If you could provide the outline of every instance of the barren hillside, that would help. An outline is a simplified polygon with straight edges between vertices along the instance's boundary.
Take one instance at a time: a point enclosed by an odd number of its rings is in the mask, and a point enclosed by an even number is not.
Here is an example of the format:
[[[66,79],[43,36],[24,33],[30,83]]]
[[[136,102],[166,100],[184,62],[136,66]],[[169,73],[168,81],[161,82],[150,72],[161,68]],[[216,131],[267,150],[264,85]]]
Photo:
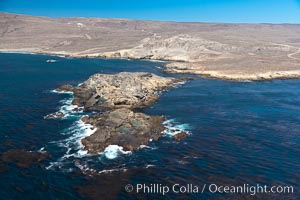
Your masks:
[[[0,51],[16,51],[61,54],[76,56],[86,56],[119,57],[139,59],[145,58],[174,61],[166,66],[167,70],[174,73],[194,73],[219,78],[239,80],[249,79],[253,80],[279,78],[292,78],[300,76],[300,25],[280,24],[233,24],[211,23],[186,23],[117,19],[83,18],[60,18],[54,19],[50,18],[0,13]]]

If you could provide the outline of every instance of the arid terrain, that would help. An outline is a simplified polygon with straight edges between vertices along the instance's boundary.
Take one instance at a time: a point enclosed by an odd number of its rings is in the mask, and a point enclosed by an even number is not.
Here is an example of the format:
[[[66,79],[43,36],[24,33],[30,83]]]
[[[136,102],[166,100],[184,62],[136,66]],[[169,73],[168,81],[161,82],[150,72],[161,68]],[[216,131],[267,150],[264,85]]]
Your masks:
[[[261,80],[277,78],[300,78],[300,25],[286,24],[234,24],[212,23],[188,23],[132,20],[122,19],[80,18],[57,18],[37,17],[4,13],[0,13],[0,51],[10,51],[57,54],[73,56],[113,57],[122,58],[163,60],[171,61],[166,66],[166,71],[173,73],[193,73],[205,76],[233,80]]]

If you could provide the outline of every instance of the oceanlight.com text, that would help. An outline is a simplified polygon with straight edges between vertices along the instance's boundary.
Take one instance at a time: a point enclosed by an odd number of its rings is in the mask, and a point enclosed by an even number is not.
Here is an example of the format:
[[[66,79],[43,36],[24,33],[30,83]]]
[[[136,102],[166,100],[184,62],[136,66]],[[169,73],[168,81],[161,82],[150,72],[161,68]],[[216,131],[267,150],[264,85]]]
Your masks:
[[[180,184],[167,185],[156,183],[151,184],[127,184],[125,187],[125,191],[130,193],[143,194],[158,194],[165,195],[169,193],[182,194],[202,194],[207,192],[215,194],[245,194],[254,195],[263,193],[268,194],[289,194],[294,193],[294,187],[285,185],[285,186],[280,185],[276,185],[272,186],[258,184],[254,185],[247,184],[237,185],[219,185],[214,183],[201,185],[189,184],[184,185]]]

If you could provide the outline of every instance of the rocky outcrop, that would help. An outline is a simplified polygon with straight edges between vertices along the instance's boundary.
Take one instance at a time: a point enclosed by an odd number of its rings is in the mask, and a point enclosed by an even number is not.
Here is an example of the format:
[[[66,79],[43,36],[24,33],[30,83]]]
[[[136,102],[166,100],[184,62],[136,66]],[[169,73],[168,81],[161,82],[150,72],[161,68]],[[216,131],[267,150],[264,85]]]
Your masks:
[[[123,150],[130,151],[137,149],[142,145],[147,145],[151,140],[155,141],[162,137],[164,128],[162,123],[165,119],[159,116],[151,116],[141,113],[132,111],[135,109],[147,106],[155,101],[159,98],[159,92],[165,89],[173,86],[177,83],[187,80],[186,78],[182,79],[178,79],[158,76],[152,73],[140,72],[131,73],[127,72],[123,72],[116,74],[97,74],[93,75],[79,86],[73,87],[69,85],[64,85],[57,89],[58,92],[73,92],[74,96],[72,104],[82,107],[87,111],[106,111],[106,112],[87,117],[81,119],[84,123],[91,124],[95,130],[94,134],[82,139],[82,143],[87,151],[92,154],[102,152],[110,145],[117,145],[123,147]],[[45,117],[47,118],[56,118],[60,116],[64,116],[63,113],[58,112]],[[188,135],[183,132],[173,139],[178,141]]]
[[[60,92],[73,92],[73,86],[71,85],[66,84],[68,85],[63,85],[55,90],[55,91]]]
[[[92,154],[102,152],[108,146],[112,144],[122,146],[124,151],[130,151],[134,150],[138,148],[142,145],[147,145],[151,140],[156,141],[163,135],[162,132],[165,128],[161,125],[164,119],[165,118],[157,116],[151,116],[141,113],[136,113],[126,108],[122,108],[111,111],[108,111],[102,114],[98,114],[90,117],[86,117],[82,119],[85,122],[93,125],[97,130],[90,136],[83,139],[82,143],[87,151]]]
[[[98,74],[92,75],[89,79],[79,86],[73,87],[65,85],[57,89],[57,91],[69,91],[74,92],[74,99],[72,103],[79,106],[83,106],[87,110],[101,110],[105,109],[128,108],[132,109],[144,107],[156,101],[159,97],[158,91],[159,92],[174,85],[177,82],[183,81],[183,79],[177,79],[158,76],[152,73],[140,72],[132,73],[126,72],[122,72],[117,74]]]
[[[188,136],[188,133],[184,132],[180,132],[180,133],[174,135],[173,138],[175,141],[179,141]]]
[[[57,112],[49,114],[44,117],[44,119],[53,119],[62,118],[66,115],[62,112],[61,111],[57,111]]]
[[[182,34],[169,37],[155,36],[146,38],[140,41],[140,45],[130,49],[126,49],[113,52],[106,52],[98,55],[104,57],[112,58],[113,57],[117,58],[119,57],[123,58],[138,59],[144,59],[165,60],[172,61],[193,62],[213,57],[216,58],[226,57],[230,55],[230,52],[236,52],[240,48],[233,46],[214,41],[209,40],[199,37],[192,36],[188,34]]]

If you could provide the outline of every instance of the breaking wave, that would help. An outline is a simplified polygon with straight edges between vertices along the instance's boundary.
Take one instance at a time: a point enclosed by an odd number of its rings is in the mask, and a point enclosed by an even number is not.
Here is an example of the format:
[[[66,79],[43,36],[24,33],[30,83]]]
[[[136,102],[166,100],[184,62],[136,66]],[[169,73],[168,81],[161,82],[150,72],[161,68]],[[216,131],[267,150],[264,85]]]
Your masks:
[[[61,100],[60,103],[61,104],[62,104],[57,112],[44,116],[45,119],[50,118],[51,118],[58,119],[56,118],[66,119],[76,117],[81,117],[84,109],[81,107],[77,105],[73,105],[72,103],[74,96],[73,97],[73,92],[65,92],[54,90],[50,91],[53,93],[63,94],[67,94],[71,96],[70,97],[66,99]]]
[[[125,151],[124,152],[123,147],[116,145],[108,145],[110,146],[106,147],[103,153],[99,153],[103,155],[108,159],[114,159],[118,157],[118,155],[123,154],[130,154],[133,152],[129,151]]]
[[[165,121],[164,120],[163,124],[165,128],[165,131],[164,129],[163,134],[167,136],[172,137],[182,132],[186,132],[187,134],[191,134],[191,131],[192,127],[188,124],[187,123],[181,124],[174,119],[170,119]]]
[[[97,130],[91,126],[93,125],[83,123],[81,120],[78,120],[70,127],[64,130],[61,134],[66,135],[71,135],[67,138],[62,140],[50,142],[58,147],[66,149],[64,155],[55,162],[51,162],[47,169],[54,168],[52,167],[57,167],[61,168],[65,163],[70,163],[74,159],[78,158],[82,158],[86,156],[89,156],[88,152],[85,150],[83,145],[81,142],[82,139],[91,135]]]
[[[84,149],[84,147],[81,141],[84,138],[89,136],[93,134],[96,130],[92,125],[84,123],[81,119],[85,114],[82,107],[77,106],[72,104],[73,97],[74,97],[72,92],[63,92],[52,90],[51,92],[63,94],[68,94],[71,96],[69,98],[59,101],[62,105],[58,111],[64,114],[63,119],[71,119],[76,120],[71,126],[63,130],[61,134],[66,136],[67,138],[57,141],[50,142],[52,143],[50,144],[55,146],[55,148],[60,147],[58,151],[62,151],[61,156],[55,161],[50,163],[50,165],[45,169],[57,169],[65,171],[73,171],[74,167],[79,169],[85,173],[105,173],[112,172],[118,170],[127,170],[123,167],[114,169],[109,169],[97,171],[91,167],[95,161],[98,162],[106,161],[113,160],[123,155],[129,155],[133,152],[129,151],[124,151],[122,146],[114,145],[110,145],[105,148],[105,150],[97,155],[88,154],[88,151]],[[177,134],[181,132],[185,132],[189,134],[191,129],[190,124],[182,124],[175,120],[177,119],[171,119],[163,122],[164,129],[163,134],[167,137],[172,137]],[[155,148],[145,145],[141,145],[139,149],[153,149]],[[146,168],[154,166],[150,165]]]

